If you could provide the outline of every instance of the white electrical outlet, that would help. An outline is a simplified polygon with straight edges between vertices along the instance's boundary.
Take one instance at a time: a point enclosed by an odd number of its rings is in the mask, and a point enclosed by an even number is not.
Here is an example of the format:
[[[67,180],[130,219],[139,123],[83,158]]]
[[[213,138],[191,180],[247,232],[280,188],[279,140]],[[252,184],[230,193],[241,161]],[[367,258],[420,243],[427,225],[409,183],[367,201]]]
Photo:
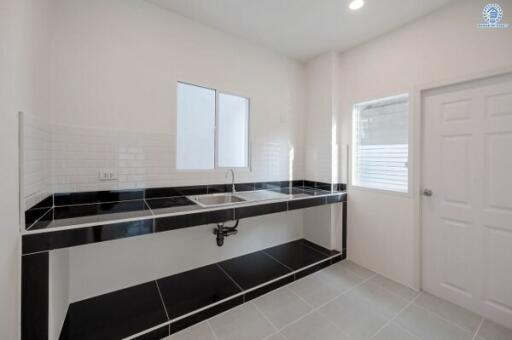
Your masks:
[[[98,175],[99,180],[102,181],[114,181],[118,179],[118,174],[116,169],[100,169]]]

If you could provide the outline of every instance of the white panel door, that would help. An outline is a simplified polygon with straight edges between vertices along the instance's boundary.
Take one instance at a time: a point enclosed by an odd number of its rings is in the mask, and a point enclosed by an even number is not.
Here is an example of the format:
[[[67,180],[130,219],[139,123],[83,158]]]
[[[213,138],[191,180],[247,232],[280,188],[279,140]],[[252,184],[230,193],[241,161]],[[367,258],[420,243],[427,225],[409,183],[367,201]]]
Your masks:
[[[423,96],[423,187],[432,191],[432,196],[424,195],[422,199],[422,282],[424,290],[470,309],[508,327],[512,327],[512,75],[506,75],[430,91]]]

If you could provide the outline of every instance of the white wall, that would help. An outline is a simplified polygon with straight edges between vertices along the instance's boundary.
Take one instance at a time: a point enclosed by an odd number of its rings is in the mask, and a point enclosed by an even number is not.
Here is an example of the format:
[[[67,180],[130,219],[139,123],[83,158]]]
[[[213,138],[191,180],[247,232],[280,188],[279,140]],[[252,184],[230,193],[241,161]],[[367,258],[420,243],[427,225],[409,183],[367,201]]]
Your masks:
[[[24,145],[23,163],[25,175],[23,179],[24,185],[24,196],[26,200],[26,208],[30,207],[42,199],[46,198],[51,191],[51,169],[49,159],[49,144],[50,140],[49,131],[46,125],[50,117],[50,43],[49,45],[51,15],[50,11],[49,0],[24,0],[19,2],[23,12],[19,36],[20,48],[19,63],[23,66],[19,68],[17,79],[24,87],[23,91],[19,92],[20,99],[23,104],[22,110],[24,114],[23,145]]]
[[[304,138],[306,154],[305,171],[305,178],[309,180],[330,183],[333,176],[332,162],[333,138],[333,117],[335,114],[335,108],[333,98],[335,87],[337,62],[335,53],[327,53],[316,58],[308,62],[305,69],[305,120]]]
[[[225,181],[223,171],[187,172],[175,171],[176,82],[180,80],[210,87],[251,98],[252,172],[240,171],[237,175],[237,181],[284,180],[303,177],[303,116],[304,72],[302,64],[208,28],[147,2],[139,0],[88,1],[80,0],[52,0],[52,26],[51,123],[55,125],[52,146],[54,191],[80,191],[134,187],[164,186],[206,183],[221,183]],[[119,180],[115,182],[98,182],[98,169],[108,164],[119,171]],[[99,148],[94,139],[101,139],[106,150]],[[156,150],[147,144],[155,140],[160,144]]]
[[[304,132],[305,154],[305,179],[330,183],[340,183],[342,179],[340,178],[338,136],[337,111],[338,83],[337,75],[338,57],[337,53],[330,52],[317,57],[307,63],[305,69],[305,103]],[[342,250],[341,241],[342,234],[341,225],[341,205],[329,206],[309,209],[304,212],[304,234],[305,238],[330,249]]]
[[[341,144],[350,143],[352,105],[359,102],[413,91],[419,85],[452,79],[512,65],[512,30],[483,30],[476,27],[482,21],[481,12],[487,1],[470,0],[458,2],[452,6],[428,16],[400,29],[354,49],[339,56],[339,113],[342,129],[340,137]],[[419,287],[417,259],[418,249],[414,234],[417,227],[415,219],[417,196],[411,197],[351,189],[349,193],[348,258],[410,287]],[[505,13],[504,22],[512,23],[512,0],[500,1]]]
[[[48,78],[46,74],[48,57],[46,44],[48,31],[48,9],[46,0],[5,0],[0,3],[0,152],[2,159],[0,170],[2,177],[2,194],[0,198],[0,213],[2,217],[0,223],[0,339],[15,339],[19,338],[20,266],[19,203],[18,166],[18,111],[25,111],[44,118],[48,111],[48,96],[46,92]]]
[[[224,171],[191,172],[175,170],[176,83],[180,80],[250,97],[251,103],[252,171],[237,171],[237,182],[303,179],[304,65],[211,29],[141,0],[51,0],[52,20],[50,30],[50,103],[51,157],[54,191],[82,191],[123,188],[218,183],[225,182]],[[227,239],[223,248],[216,247],[211,225],[73,248],[69,252],[69,300],[74,301],[147,281],[303,237],[303,212],[297,211],[242,220],[239,234]],[[120,174],[117,182],[98,182],[97,173],[100,168],[116,168]],[[57,329],[62,317],[60,309],[66,294],[56,294],[53,315]],[[66,272],[52,270],[52,287],[59,287]],[[60,256],[52,258],[52,263],[66,263]]]
[[[17,118],[16,111],[17,107],[14,95],[14,82],[16,62],[16,20],[19,14],[15,0],[0,2],[0,154],[3,160],[0,164],[0,172],[2,176],[2,194],[0,198],[0,213],[2,217],[0,224],[0,339],[16,339],[19,335],[19,304],[20,240],[18,230],[18,203],[16,199],[18,195],[17,150]]]
[[[206,225],[143,236],[69,248],[69,266],[70,270],[69,295],[71,302],[167,276],[234,257],[298,239],[302,237],[302,210],[268,215],[240,220],[239,233],[225,239],[224,247],[218,247],[213,234],[214,225]]]

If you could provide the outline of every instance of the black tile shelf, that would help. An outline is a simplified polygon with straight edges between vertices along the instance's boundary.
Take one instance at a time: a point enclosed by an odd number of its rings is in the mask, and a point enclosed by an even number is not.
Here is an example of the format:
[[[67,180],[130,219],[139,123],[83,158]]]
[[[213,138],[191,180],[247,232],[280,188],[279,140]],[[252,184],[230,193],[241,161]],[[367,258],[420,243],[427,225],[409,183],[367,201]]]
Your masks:
[[[298,240],[285,244],[160,279],[139,285],[73,303],[69,306],[65,322],[60,335],[60,340],[73,339],[116,339],[135,336],[136,339],[154,340],[163,338],[280,287],[306,275],[314,272],[341,260],[342,254],[324,248],[305,240]],[[268,254],[273,254],[292,265],[294,269],[274,258]],[[295,262],[294,257],[308,260]]]
[[[313,264],[330,255],[309,246],[304,242],[292,242],[265,250],[266,253],[284,265],[292,270],[297,270]]]
[[[292,270],[273,259],[264,251],[260,251],[225,261],[218,264],[242,289],[247,290],[289,274],[293,271]]]
[[[64,340],[70,339],[77,340],[93,339],[100,340],[121,339],[144,331],[169,321],[155,281],[150,282],[70,304],[59,339]]]
[[[242,292],[242,291],[223,271],[217,264],[211,265],[178,274],[165,278],[157,280],[158,285],[170,319],[174,319],[192,312],[205,306],[219,302]]]
[[[183,195],[204,194],[208,192],[220,192],[229,189],[229,185],[218,185],[148,189],[86,193],[54,194],[55,206],[49,208],[38,205],[25,213],[27,228],[22,237],[22,250],[24,255],[38,252],[147,234],[258,216],[323,205],[346,202],[346,191],[327,191],[318,188],[332,185],[323,183],[302,181],[283,181],[277,182],[243,183],[237,185],[240,189],[254,190],[268,190],[287,194],[286,198],[270,201],[263,200],[221,207],[201,208]],[[47,205],[51,200],[45,199]],[[66,206],[59,204],[70,203]]]

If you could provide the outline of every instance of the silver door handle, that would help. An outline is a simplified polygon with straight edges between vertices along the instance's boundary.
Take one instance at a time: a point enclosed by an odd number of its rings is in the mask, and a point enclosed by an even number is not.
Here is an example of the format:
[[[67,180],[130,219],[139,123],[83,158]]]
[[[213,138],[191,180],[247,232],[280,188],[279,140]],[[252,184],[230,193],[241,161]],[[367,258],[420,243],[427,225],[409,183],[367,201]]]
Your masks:
[[[429,189],[424,189],[423,191],[423,195],[429,197],[431,197],[433,195],[433,191]]]

